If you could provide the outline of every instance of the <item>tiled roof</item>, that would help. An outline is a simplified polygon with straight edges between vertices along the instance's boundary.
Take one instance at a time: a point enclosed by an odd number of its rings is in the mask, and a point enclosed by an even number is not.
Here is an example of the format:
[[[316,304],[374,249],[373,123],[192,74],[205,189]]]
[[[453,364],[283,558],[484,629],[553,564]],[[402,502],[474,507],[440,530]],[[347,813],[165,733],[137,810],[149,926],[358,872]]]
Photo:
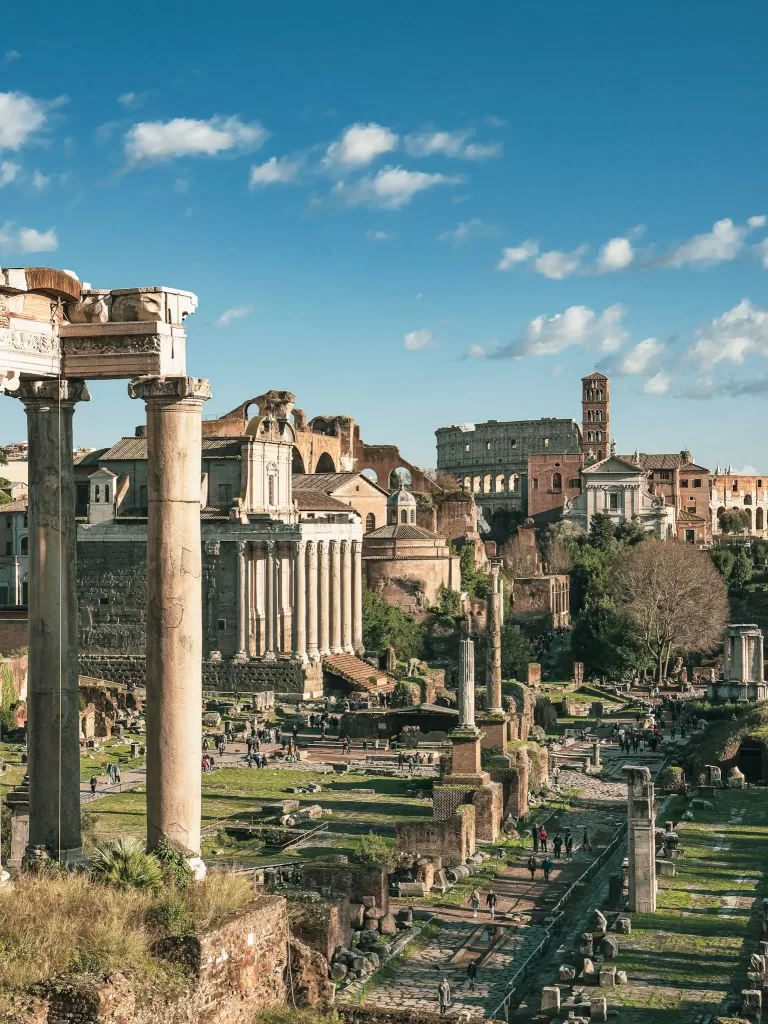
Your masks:
[[[74,466],[96,466],[99,460],[109,449],[107,448],[102,448],[87,452],[81,452],[76,455],[74,459]]]
[[[292,474],[292,486],[295,494],[298,490],[305,491],[322,492],[326,494],[332,494],[337,489],[362,477],[368,483],[385,494],[389,493],[375,482],[366,477],[361,473],[352,472],[348,473],[326,473],[304,474]]]
[[[426,530],[418,526],[409,524],[398,524],[396,525],[388,525],[367,533],[364,536],[364,541],[381,539],[410,540],[428,540],[443,539],[439,535]]]
[[[596,371],[582,378],[582,380],[595,380],[608,381],[609,379],[607,376],[597,371]]]
[[[705,523],[705,518],[699,516],[687,510],[680,510],[677,514],[677,518],[678,522]]]
[[[28,510],[28,499],[22,499],[1,505],[0,506],[0,515],[15,513],[26,513]]]
[[[639,453],[639,463],[645,470],[672,470],[678,468],[685,463],[680,453],[664,454],[655,454]],[[634,460],[634,456],[630,457]]]
[[[142,461],[147,459],[147,439],[140,437],[124,437],[99,457],[104,461]],[[242,438],[204,437],[202,441],[202,458],[240,458]]]
[[[707,468],[691,463],[687,463],[680,466],[680,472],[708,474],[711,471]]]
[[[322,492],[311,490],[304,491],[299,490],[292,493],[300,511],[325,511],[350,513],[354,511],[351,506]]]

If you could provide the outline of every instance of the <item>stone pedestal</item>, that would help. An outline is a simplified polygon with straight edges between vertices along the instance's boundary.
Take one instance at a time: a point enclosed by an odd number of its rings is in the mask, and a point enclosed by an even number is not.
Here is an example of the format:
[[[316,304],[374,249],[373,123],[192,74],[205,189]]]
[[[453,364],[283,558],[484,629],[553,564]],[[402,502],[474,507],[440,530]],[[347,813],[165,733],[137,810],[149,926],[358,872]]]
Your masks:
[[[75,402],[90,400],[83,381],[60,379],[22,383],[17,393],[27,412],[29,455],[29,614],[28,719],[27,724],[30,804],[29,817],[29,848],[38,848],[61,862],[76,862],[82,857],[79,787],[79,693],[78,689],[75,502],[72,425]]]
[[[632,912],[654,913],[656,909],[656,870],[654,816],[654,788],[648,767],[624,767],[628,783],[628,815],[629,907]]]
[[[201,408],[210,395],[209,381],[190,377],[147,378],[134,379],[129,386],[130,397],[145,399],[147,407],[148,470],[147,631],[146,651],[147,841],[149,850],[155,850],[163,837],[194,859],[199,858],[201,809],[200,716],[202,701],[202,623],[200,505]]]

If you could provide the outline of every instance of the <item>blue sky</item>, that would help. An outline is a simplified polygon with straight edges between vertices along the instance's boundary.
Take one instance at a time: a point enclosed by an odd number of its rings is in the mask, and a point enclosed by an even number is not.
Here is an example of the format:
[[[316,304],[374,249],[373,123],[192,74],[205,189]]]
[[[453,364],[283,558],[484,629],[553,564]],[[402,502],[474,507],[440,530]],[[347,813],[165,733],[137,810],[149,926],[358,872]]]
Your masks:
[[[434,429],[453,422],[580,415],[578,377],[598,367],[613,377],[612,427],[620,450],[673,451],[688,446],[698,461],[768,468],[760,424],[768,389],[768,258],[766,5],[756,2],[642,3],[412,3],[173,4],[138,1],[124,14],[86,1],[64,17],[58,4],[35,2],[15,8],[0,38],[0,265],[57,265],[100,288],[164,284],[197,292],[201,306],[189,321],[188,372],[210,377],[214,396],[205,413],[220,414],[271,387],[291,389],[307,414],[352,414],[370,443],[398,443],[408,459],[434,466]],[[109,445],[143,418],[119,382],[92,386],[93,401],[76,412],[76,442]],[[5,401],[0,426],[3,441],[23,435],[23,418],[13,403]]]

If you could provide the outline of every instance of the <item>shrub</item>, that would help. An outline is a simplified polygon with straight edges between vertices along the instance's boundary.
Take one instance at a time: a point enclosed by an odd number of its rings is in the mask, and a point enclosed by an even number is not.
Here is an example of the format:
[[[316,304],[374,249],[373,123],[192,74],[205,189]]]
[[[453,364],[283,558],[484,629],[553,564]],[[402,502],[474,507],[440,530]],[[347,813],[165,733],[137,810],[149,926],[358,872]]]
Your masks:
[[[183,892],[188,889],[192,880],[192,872],[183,853],[174,847],[164,835],[160,840],[155,855],[161,866],[162,872],[167,881],[171,882],[174,887]]]
[[[383,838],[371,832],[366,835],[362,835],[358,841],[356,852],[356,859],[366,867],[382,867],[393,868],[395,861],[395,852],[386,842]]]
[[[129,888],[157,890],[162,883],[163,875],[161,864],[155,856],[146,853],[142,843],[133,837],[118,837],[98,844],[91,862],[91,872],[98,879],[125,889]]]

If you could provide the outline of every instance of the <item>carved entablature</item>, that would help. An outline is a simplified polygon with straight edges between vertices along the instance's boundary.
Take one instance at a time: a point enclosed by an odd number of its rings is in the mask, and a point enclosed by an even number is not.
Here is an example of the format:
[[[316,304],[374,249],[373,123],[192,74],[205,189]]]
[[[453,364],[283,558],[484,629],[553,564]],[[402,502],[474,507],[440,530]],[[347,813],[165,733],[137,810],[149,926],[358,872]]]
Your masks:
[[[48,268],[0,269],[0,390],[16,388],[20,376],[42,378],[60,375],[91,379],[128,379],[141,376],[180,376],[186,373],[184,319],[197,308],[197,297],[189,292],[163,287],[104,290],[85,289],[72,274]]]

